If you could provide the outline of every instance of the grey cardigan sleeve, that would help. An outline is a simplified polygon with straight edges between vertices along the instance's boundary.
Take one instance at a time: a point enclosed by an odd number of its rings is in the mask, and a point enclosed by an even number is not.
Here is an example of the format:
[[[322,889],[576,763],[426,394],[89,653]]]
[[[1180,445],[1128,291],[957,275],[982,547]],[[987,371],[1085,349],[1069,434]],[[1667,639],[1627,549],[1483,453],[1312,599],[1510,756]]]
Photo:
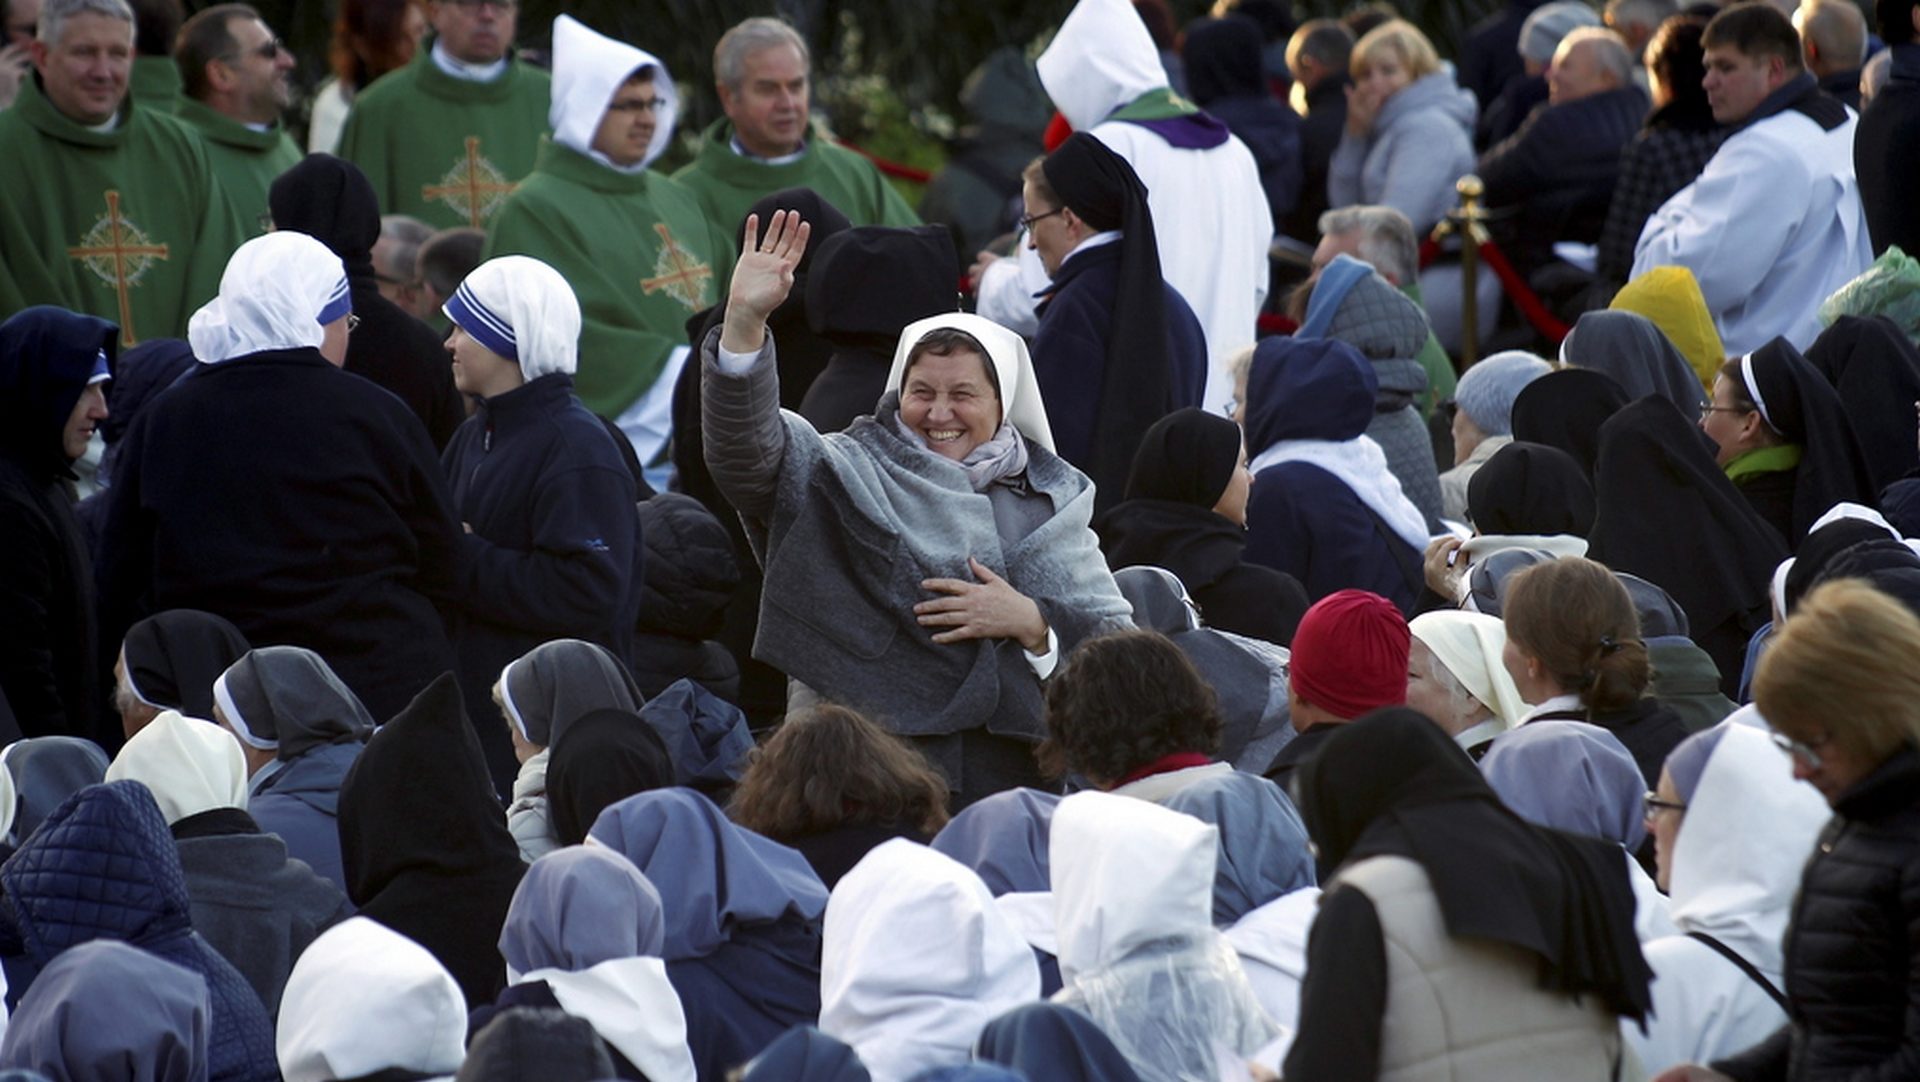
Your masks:
[[[719,327],[715,327],[700,345],[703,452],[706,463],[722,495],[743,515],[764,521],[773,512],[778,478],[785,458],[787,433],[780,414],[774,340],[769,332],[760,352],[745,373],[731,374],[721,367],[718,355]]]

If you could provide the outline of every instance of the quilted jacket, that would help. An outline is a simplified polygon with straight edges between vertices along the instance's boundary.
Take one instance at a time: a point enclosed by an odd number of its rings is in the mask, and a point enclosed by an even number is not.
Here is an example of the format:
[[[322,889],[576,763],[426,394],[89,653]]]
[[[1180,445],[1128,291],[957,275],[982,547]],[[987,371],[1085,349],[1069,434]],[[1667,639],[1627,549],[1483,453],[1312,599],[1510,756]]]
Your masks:
[[[192,929],[186,882],[169,828],[150,792],[138,782],[124,780],[88,787],[63,803],[0,869],[0,918],[9,926],[2,937],[21,949],[35,972],[68,947],[97,939],[120,940],[201,974],[207,983],[213,1014],[209,1044],[210,1082],[278,1082],[273,1030],[261,1001],[241,975]]]

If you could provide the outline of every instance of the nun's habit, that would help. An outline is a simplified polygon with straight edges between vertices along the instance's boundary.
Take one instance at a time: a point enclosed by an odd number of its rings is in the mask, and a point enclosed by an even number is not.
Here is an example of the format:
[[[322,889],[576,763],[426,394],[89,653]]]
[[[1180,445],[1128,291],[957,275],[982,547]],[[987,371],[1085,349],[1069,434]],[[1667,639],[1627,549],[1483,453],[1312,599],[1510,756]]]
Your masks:
[[[1476,760],[1483,758],[1495,737],[1524,721],[1529,711],[1502,660],[1506,642],[1505,624],[1496,616],[1463,610],[1439,610],[1418,615],[1409,624],[1411,636],[1427,648],[1435,664],[1443,666],[1457,683],[1493,716],[1452,736],[1456,744]]]
[[[1612,569],[1637,575],[1663,588],[1686,611],[1695,642],[1713,658],[1726,694],[1734,694],[1748,640],[1770,615],[1767,586],[1775,566],[1788,554],[1778,534],[1756,514],[1715,463],[1699,431],[1664,400],[1648,398],[1625,407],[1603,425],[1595,488],[1597,513],[1588,556]]]
[[[467,722],[453,674],[445,673],[373,736],[345,778],[339,796],[339,824],[348,895],[361,913],[424,945],[454,976],[471,1007],[491,1002],[504,983],[505,974],[495,940],[525,867],[502,819],[476,738]]]
[[[607,808],[593,824],[588,841],[625,855],[661,891],[666,933],[661,955],[686,1013],[688,1038],[701,1082],[718,1082],[792,1025],[813,1024],[820,1011],[820,921],[827,902],[827,891],[800,853],[732,824],[710,800],[689,789],[664,789],[631,796]]]
[[[278,1062],[286,1082],[331,1082],[350,1079],[404,1079],[419,1082],[449,1082],[464,1060],[468,1015],[460,989],[446,969],[421,945],[373,920],[357,916],[339,924],[315,940],[296,963],[286,989],[277,1036]]]
[[[13,1014],[0,1047],[0,1070],[32,1070],[69,1082],[207,1082],[209,1074],[208,1046],[211,1010],[205,981],[194,971],[127,944],[110,940],[95,940],[64,950],[38,977]]]
[[[186,884],[172,838],[156,803],[143,785],[132,781],[114,781],[90,787],[62,804],[0,869],[5,914],[28,964],[43,970],[63,951],[93,940],[120,940],[196,973],[204,982],[211,1006],[208,1045],[211,1082],[271,1082],[277,1077],[273,1051],[273,1028],[259,998],[242,975],[193,930]]]
[[[1018,893],[1038,905],[1050,889],[1049,842],[1052,815],[1061,798],[1055,794],[1027,787],[997,793],[960,810],[933,839],[929,846],[975,871],[996,898]],[[1049,951],[1036,945],[1034,951],[1040,967],[1043,995],[1050,995],[1063,985],[1056,957]]]
[[[18,805],[5,839],[11,849],[23,845],[47,817],[73,794],[104,780],[110,761],[98,745],[82,737],[50,736],[15,741],[0,752],[0,763],[9,772]]]
[[[982,1032],[976,1049],[980,1059],[1010,1067],[1026,1078],[1062,1082],[1138,1082],[1139,1077],[1119,1050],[1100,1028],[1080,1012],[1052,1003],[1036,1003],[1014,1009],[990,1022]]]
[[[337,818],[340,787],[374,726],[372,716],[318,654],[300,647],[274,646],[252,650],[217,678],[213,691],[226,725],[247,747],[274,752],[275,760],[252,775],[246,809],[262,830],[284,839],[289,855],[308,864],[318,873],[346,891]]]
[[[1205,334],[1187,302],[1164,280],[1146,188],[1128,160],[1089,133],[1075,133],[1042,160],[1042,173],[1058,199],[1099,236],[1117,234],[1097,243],[1091,237],[1064,257],[1035,308],[1040,322],[1032,343],[1036,369],[1060,455],[1083,469],[1096,486],[1096,516],[1120,502],[1142,432],[1176,409],[1200,405],[1207,380],[1208,356]]]
[[[190,605],[223,615],[253,642],[301,645],[321,653],[378,718],[392,715],[452,661],[438,602],[455,588],[459,531],[438,459],[419,419],[394,396],[359,378],[347,377],[319,352],[329,325],[344,324],[352,306],[341,261],[310,235],[278,231],[249,241],[235,252],[222,277],[221,294],[193,315],[188,334],[200,366],[152,404],[125,439],[124,459],[109,496],[100,560],[104,630],[114,635],[148,612]]]
[[[1835,389],[1860,446],[1876,490],[1881,490],[1920,467],[1920,451],[1916,451],[1916,419],[1908,404],[1920,399],[1920,349],[1890,320],[1884,317],[1842,315],[1806,349],[1805,357]]]
[[[1591,480],[1594,474],[1599,451],[1601,426],[1632,399],[1613,378],[1601,372],[1585,369],[1565,369],[1549,373],[1533,381],[1516,397],[1512,410],[1513,440],[1548,445],[1570,454]]]
[[[1732,722],[1695,736],[1669,759],[1667,770],[1686,809],[1671,855],[1670,910],[1677,931],[1645,944],[1646,959],[1654,971],[1653,1015],[1645,1032],[1623,1026],[1623,1032],[1650,1075],[1682,1063],[1707,1063],[1738,1053],[1764,1040],[1788,1020],[1766,990],[1696,936],[1707,935],[1751,964],[1779,989],[1785,986],[1783,944],[1804,866],[1832,812],[1812,787],[1790,782],[1792,764],[1763,731]]]
[[[871,1082],[871,1075],[851,1047],[811,1026],[797,1026],[771,1044],[746,1067],[741,1082]]]
[[[1031,948],[1000,910],[979,878],[949,857],[906,839],[893,839],[873,849],[836,886],[826,912],[821,973],[821,1030],[851,1044],[877,1082],[905,1082],[930,1068],[966,1063],[985,1024],[1000,1013],[1040,997],[1040,978]]]
[[[1630,401],[1656,393],[1674,404],[1689,421],[1699,421],[1702,382],[1667,335],[1647,317],[1626,310],[1598,310],[1583,314],[1560,344],[1559,360],[1564,364],[1604,373],[1618,383]]]
[[[107,771],[107,780],[132,779],[148,786],[174,834],[190,900],[193,927],[246,978],[271,1016],[277,1015],[284,985],[294,961],[321,931],[352,913],[342,890],[290,856],[283,840],[261,830],[247,813],[247,765],[235,737],[224,728],[168,710],[130,739]]]
[[[1789,467],[1791,478],[1790,516],[1785,534],[1789,548],[1796,548],[1817,520],[1837,503],[1850,502],[1873,506],[1878,490],[1844,405],[1826,378],[1783,338],[1777,338],[1739,360],[1745,390],[1757,406],[1764,422],[1786,442],[1800,449],[1798,465]],[[1897,403],[1882,401],[1877,409],[1907,414],[1912,400]],[[1727,472],[1745,489],[1738,476],[1741,458],[1727,464]],[[1747,454],[1763,455],[1765,450]]]
[[[1532,826],[1504,807],[1473,766],[1430,721],[1411,709],[1389,708],[1339,727],[1299,772],[1300,808],[1318,848],[1326,890],[1311,935],[1298,1034],[1285,1063],[1287,1077],[1371,1077],[1405,1068],[1415,1057],[1439,1070],[1470,1066],[1473,1077],[1613,1078],[1622,1051],[1614,1017],[1643,1018],[1649,1006],[1649,975],[1633,930],[1634,899],[1617,845]],[[1385,946],[1389,923],[1395,936],[1415,933],[1452,957],[1433,965],[1469,965],[1476,974],[1471,1012],[1436,1014],[1425,997],[1394,994],[1410,981],[1423,986],[1440,972]],[[1536,1028],[1501,1024],[1520,1010],[1541,1025],[1553,1020],[1552,1040]],[[1484,1036],[1469,1050],[1448,1048],[1467,1029]],[[1402,883],[1399,889],[1379,883],[1389,873]],[[1411,910],[1402,900],[1430,898]]]
[[[687,1042],[686,1018],[660,955],[666,937],[661,897],[650,882],[624,857],[597,846],[568,846],[534,862],[514,897],[499,938],[511,985],[493,1006],[474,1012],[469,1027],[477,1032],[500,1012],[527,1007],[557,1007],[589,1023],[614,1054],[619,1077],[657,1082],[695,1082],[695,1068]]]
[[[1052,1001],[1085,1013],[1123,1053],[1143,1082],[1215,1082],[1215,1045],[1247,1057],[1280,1034],[1259,1006],[1235,953],[1211,922],[1219,830],[1190,816],[1132,798],[1097,792],[1080,792],[1063,799],[1053,819],[1051,876],[1059,958],[1066,986]]]
[[[1309,605],[1300,582],[1284,572],[1246,562],[1247,529],[1214,511],[1238,470],[1243,438],[1238,425],[1222,416],[1191,408],[1177,411],[1152,424],[1141,439],[1126,484],[1126,499],[1108,512],[1099,524],[1109,564],[1115,571],[1140,564],[1164,568],[1174,573],[1190,592],[1208,626],[1285,645]]]
[[[588,1022],[557,1009],[524,1007],[506,1010],[474,1035],[454,1082],[514,1082],[537,1077],[543,1082],[599,1082],[613,1078],[616,1070],[607,1046]]]
[[[551,748],[546,778],[549,813],[554,832],[562,846],[583,844],[596,818],[606,808],[633,794],[674,786],[675,773],[662,737],[645,720],[628,710],[602,709],[585,714],[566,730],[566,741]]]
[[[708,465],[744,517],[768,572],[754,653],[828,699],[845,703],[915,741],[943,772],[964,803],[1037,776],[1029,751],[1043,730],[1040,673],[1086,637],[1132,626],[1090,529],[1093,491],[1085,476],[1054,454],[1049,423],[1023,339],[984,318],[957,313],[919,321],[902,330],[885,394],[872,417],[824,437],[796,416],[775,412],[774,344],[770,338],[755,357],[720,357],[717,332],[703,344]],[[897,395],[912,347],[935,330],[962,330],[985,348],[1002,410],[997,432],[959,463],[940,456],[901,423]],[[973,580],[968,560],[976,559],[1033,599],[1049,623],[1049,654],[1029,655],[1015,640],[998,638],[935,644],[913,610],[928,595],[920,583],[934,576]],[[914,671],[915,680],[880,679],[880,674]]]
[[[605,647],[578,639],[564,638],[543,643],[503,667],[493,688],[501,710],[522,741],[541,749],[517,767],[506,820],[524,858],[531,861],[566,843],[554,831],[547,788],[547,775],[555,742],[576,720],[594,711],[609,709],[638,712],[645,701],[627,667]]]
[[[1595,498],[1588,475],[1571,455],[1555,447],[1527,442],[1512,442],[1500,448],[1475,472],[1468,485],[1468,502],[1474,526],[1480,534],[1535,536],[1569,535],[1584,538],[1591,532],[1595,516]]]
[[[176,710],[194,719],[212,720],[214,703],[213,686],[215,679],[250,649],[248,641],[232,623],[217,615],[193,609],[174,609],[143,619],[128,630],[120,653],[127,688],[140,703],[157,710]]]
[[[1275,337],[1259,342],[1249,372],[1246,414],[1247,447],[1254,480],[1248,511],[1247,559],[1294,576],[1314,600],[1345,588],[1363,588],[1391,599],[1405,612],[1412,608],[1423,580],[1419,565],[1428,537],[1425,517],[1404,492],[1380,447],[1366,433],[1375,415],[1376,371],[1355,348],[1340,341],[1309,341]]]

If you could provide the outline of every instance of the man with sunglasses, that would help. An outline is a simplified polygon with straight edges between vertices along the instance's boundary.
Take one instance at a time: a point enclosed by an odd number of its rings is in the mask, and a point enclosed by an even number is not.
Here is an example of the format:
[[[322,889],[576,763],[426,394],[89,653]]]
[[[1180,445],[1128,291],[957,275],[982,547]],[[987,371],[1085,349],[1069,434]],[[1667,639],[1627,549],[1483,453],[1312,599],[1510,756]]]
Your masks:
[[[534,172],[501,210],[490,231],[486,258],[509,254],[529,255],[561,271],[579,298],[583,316],[575,391],[589,410],[615,421],[632,445],[653,486],[665,488],[672,389],[688,354],[685,326],[689,317],[714,305],[730,265],[731,241],[708,217],[693,192],[650,167],[672,140],[678,105],[674,82],[663,63],[643,50],[600,34],[564,14],[553,27],[552,140],[542,148]]]
[[[183,86],[174,114],[200,135],[216,176],[246,227],[267,211],[267,189],[274,179],[301,159],[302,153],[283,128],[282,113],[292,97],[289,78],[296,61],[254,8],[244,3],[227,3],[204,9],[183,24],[173,52]]]
[[[342,133],[339,155],[357,164],[373,183],[382,211],[416,216],[436,228],[488,227],[510,193],[531,170],[545,129],[550,76],[515,59],[512,48],[517,22],[517,0],[436,0],[428,4],[433,36],[407,66],[384,75],[357,96]]]

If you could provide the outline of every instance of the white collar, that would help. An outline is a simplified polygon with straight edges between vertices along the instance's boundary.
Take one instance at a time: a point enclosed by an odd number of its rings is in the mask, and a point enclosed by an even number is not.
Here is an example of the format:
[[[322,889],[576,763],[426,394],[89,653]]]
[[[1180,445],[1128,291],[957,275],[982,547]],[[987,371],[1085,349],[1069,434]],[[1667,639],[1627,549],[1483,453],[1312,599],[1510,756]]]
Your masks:
[[[1122,238],[1123,234],[1121,230],[1109,230],[1090,235],[1074,246],[1061,261],[1061,268],[1064,269],[1069,261],[1081,252],[1090,250],[1117,242]]]
[[[431,50],[431,59],[440,70],[451,77],[467,82],[484,83],[492,82],[504,76],[511,61],[507,56],[489,64],[474,64],[460,60],[447,51],[442,41],[436,38]]]
[[[1551,698],[1541,703],[1534,705],[1527,715],[1525,721],[1530,721],[1550,713],[1576,712],[1585,715],[1585,708],[1576,694],[1562,694]]]
[[[737,155],[762,164],[772,166],[791,164],[804,158],[809,149],[804,139],[798,150],[790,154],[774,157],[761,157],[751,152],[740,141],[736,132],[730,139],[730,149]]]
[[[1469,751],[1476,745],[1491,739],[1507,729],[1505,722],[1496,715],[1482,722],[1476,724],[1454,735],[1453,739],[1461,749]]]

